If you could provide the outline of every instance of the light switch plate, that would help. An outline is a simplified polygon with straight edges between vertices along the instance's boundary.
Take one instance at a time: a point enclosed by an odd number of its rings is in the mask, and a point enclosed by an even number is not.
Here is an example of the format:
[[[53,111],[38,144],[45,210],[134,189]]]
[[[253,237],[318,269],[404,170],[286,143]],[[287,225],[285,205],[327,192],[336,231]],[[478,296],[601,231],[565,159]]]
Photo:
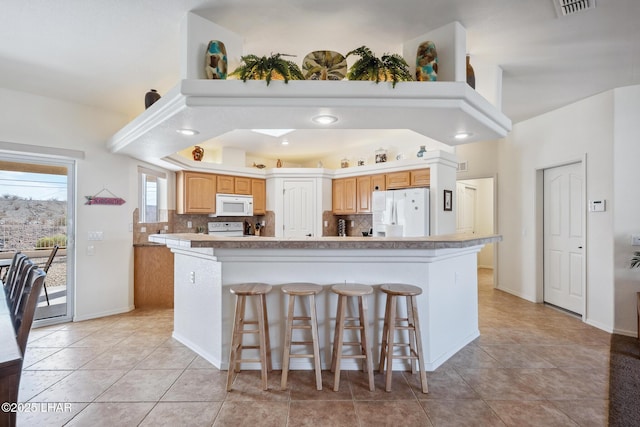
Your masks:
[[[640,234],[634,234],[630,237],[632,237],[632,246],[640,246]]]
[[[589,211],[594,212],[604,212],[606,209],[606,201],[604,200],[591,200],[593,201],[589,201]]]

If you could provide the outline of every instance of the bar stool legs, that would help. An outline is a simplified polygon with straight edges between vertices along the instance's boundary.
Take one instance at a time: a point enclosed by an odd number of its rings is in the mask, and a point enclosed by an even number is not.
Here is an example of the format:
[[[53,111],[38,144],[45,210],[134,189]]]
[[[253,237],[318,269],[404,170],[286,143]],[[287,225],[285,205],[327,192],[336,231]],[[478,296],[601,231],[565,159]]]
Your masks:
[[[269,285],[260,283],[248,283],[231,286],[230,291],[236,295],[236,301],[234,323],[231,343],[227,381],[227,391],[231,391],[233,382],[237,373],[240,372],[240,364],[247,362],[259,362],[261,365],[261,370],[262,388],[267,391],[268,387],[267,373],[272,370],[270,343],[268,327],[268,320],[266,302],[266,295],[273,288]],[[245,320],[246,298],[252,296],[259,296],[259,301],[257,307],[257,320],[249,321]],[[257,334],[259,339],[259,345],[251,345],[247,346],[243,345],[243,334]],[[259,350],[259,359],[242,359],[242,351],[246,349],[255,349]],[[245,325],[257,325],[257,329],[245,329]]]
[[[317,390],[322,390],[322,384],[320,360],[318,332],[317,317],[315,301],[315,295],[322,291],[322,287],[318,285],[309,283],[294,283],[282,285],[282,292],[289,295],[288,313],[283,356],[283,361],[281,385],[281,389],[286,389],[288,376],[290,358],[313,358],[315,373]],[[295,316],[295,298],[306,296],[309,298],[310,311],[310,316]],[[293,329],[311,330],[312,341],[292,341]],[[291,345],[308,345],[313,345],[313,354],[291,354]],[[299,322],[307,322],[307,324],[302,324]]]
[[[369,386],[370,392],[375,390],[371,349],[369,347],[369,339],[370,335],[368,321],[368,310],[366,296],[373,293],[373,288],[367,285],[353,284],[342,284],[332,286],[332,291],[338,295],[338,302],[332,356],[331,372],[334,372],[334,391],[339,391],[340,373],[340,363],[342,358],[347,358],[364,359],[364,369],[368,374]],[[356,318],[346,318],[346,308],[348,297],[358,297],[358,308],[359,316]],[[344,330],[360,330],[360,342],[344,342]],[[343,355],[343,345],[359,346],[361,350],[361,354],[349,355]],[[359,323],[346,325],[346,322],[355,322]]]
[[[422,291],[419,287],[401,284],[386,284],[381,286],[381,290],[387,294],[380,358],[379,371],[383,372],[386,363],[385,391],[391,391],[393,359],[405,359],[410,360],[412,373],[415,373],[415,364],[417,360],[420,373],[422,393],[428,393],[426,373],[424,369],[424,360],[416,298]],[[407,318],[397,318],[396,301],[397,296],[406,296]],[[395,330],[407,330],[409,334],[409,342],[405,344],[395,342]],[[408,355],[394,355],[394,347],[409,347]]]

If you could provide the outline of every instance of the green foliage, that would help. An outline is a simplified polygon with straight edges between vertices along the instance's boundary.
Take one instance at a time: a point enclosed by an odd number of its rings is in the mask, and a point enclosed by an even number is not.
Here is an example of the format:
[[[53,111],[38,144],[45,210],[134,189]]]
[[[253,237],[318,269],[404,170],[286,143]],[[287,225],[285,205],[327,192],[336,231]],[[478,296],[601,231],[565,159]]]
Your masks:
[[[393,88],[400,81],[412,81],[413,79],[409,70],[409,66],[401,56],[396,54],[386,54],[379,58],[374,55],[370,49],[365,46],[362,46],[347,53],[346,58],[353,54],[361,57],[350,67],[347,77],[350,80],[369,80],[378,83],[382,80],[393,82]]]
[[[54,220],[54,225],[57,226],[66,226],[66,218],[64,215],[63,217],[59,217]]]
[[[282,77],[287,84],[289,80],[303,80],[304,77],[300,69],[294,62],[282,58],[282,56],[292,56],[294,55],[281,54],[277,53],[268,57],[264,56],[260,57],[252,54],[240,57],[243,63],[234,70],[230,75],[239,77],[245,82],[248,80],[266,80],[268,86],[273,78]]]
[[[67,239],[66,235],[54,235],[56,236],[51,236],[39,238],[36,243],[36,248],[50,248],[57,244],[58,246],[62,248],[66,247]]]
[[[636,251],[631,259],[631,263],[630,266],[631,268],[635,268],[640,267],[640,252]]]

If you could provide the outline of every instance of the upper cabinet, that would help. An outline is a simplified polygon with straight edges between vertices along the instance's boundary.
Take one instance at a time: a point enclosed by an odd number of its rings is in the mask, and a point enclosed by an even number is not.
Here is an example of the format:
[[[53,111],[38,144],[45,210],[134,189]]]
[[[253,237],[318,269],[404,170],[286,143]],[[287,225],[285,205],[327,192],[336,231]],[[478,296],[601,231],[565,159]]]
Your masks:
[[[357,212],[357,207],[356,190],[357,182],[356,178],[345,178],[341,179],[335,179],[332,186],[333,190],[332,194],[333,206],[333,214],[352,214]]]
[[[177,171],[176,176],[176,213],[181,214],[204,214],[215,213],[215,199],[216,193],[253,195],[254,201],[254,215],[262,215],[266,213],[266,181],[262,179],[224,175],[218,175],[210,173],[183,171]]]
[[[250,179],[251,193],[253,196],[253,203],[254,215],[262,215],[266,214],[266,181],[263,179]]]
[[[333,204],[332,212],[339,215],[359,213],[372,213],[371,196],[373,191],[379,191],[415,187],[430,187],[430,168],[419,169],[394,172],[386,174],[367,175],[350,178],[341,178],[333,180],[333,192],[332,196]]]
[[[426,187],[430,186],[430,168],[422,169],[414,170],[410,171],[410,187]]]
[[[178,171],[176,174],[176,212],[179,214],[204,214],[215,213],[216,175],[207,173],[184,171]]]
[[[393,189],[406,188],[410,186],[410,171],[403,171],[401,172],[397,172],[386,174],[386,189],[389,190]]]
[[[250,195],[252,194],[251,183],[251,178],[244,177],[240,177],[225,175],[217,175],[217,192],[224,194],[231,194]]]
[[[373,176],[362,176],[357,178],[357,213],[371,213],[371,194],[373,190],[372,181]]]

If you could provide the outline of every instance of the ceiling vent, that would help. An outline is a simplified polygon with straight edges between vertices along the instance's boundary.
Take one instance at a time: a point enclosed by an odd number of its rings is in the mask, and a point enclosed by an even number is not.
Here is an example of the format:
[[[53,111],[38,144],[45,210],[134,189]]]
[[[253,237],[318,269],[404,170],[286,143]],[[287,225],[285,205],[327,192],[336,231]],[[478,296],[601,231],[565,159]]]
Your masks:
[[[581,11],[595,8],[595,0],[554,0],[554,4],[556,9],[557,15],[560,17],[565,16],[572,15]]]

